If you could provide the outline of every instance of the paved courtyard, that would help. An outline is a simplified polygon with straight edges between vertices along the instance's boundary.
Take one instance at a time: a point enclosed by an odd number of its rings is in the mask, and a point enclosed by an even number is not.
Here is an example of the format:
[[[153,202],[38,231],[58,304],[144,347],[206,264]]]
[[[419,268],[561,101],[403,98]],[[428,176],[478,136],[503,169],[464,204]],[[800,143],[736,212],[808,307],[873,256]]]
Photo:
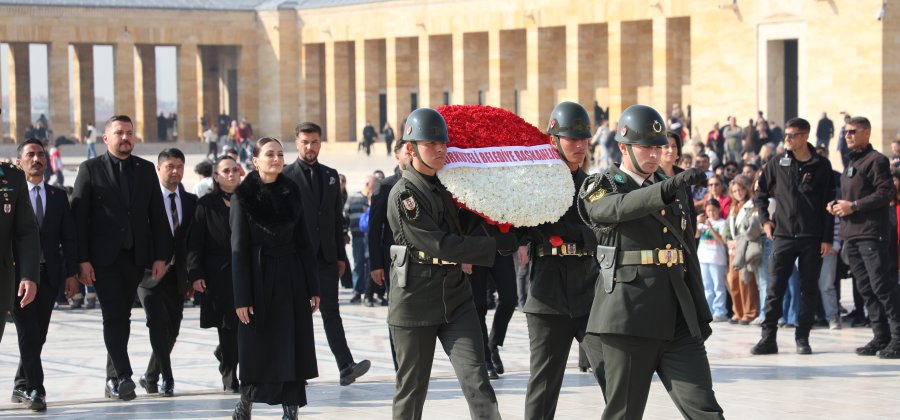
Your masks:
[[[846,327],[842,330],[814,329],[810,338],[815,354],[803,357],[793,353],[793,329],[781,329],[781,355],[752,357],[747,350],[758,339],[759,327],[714,324],[714,333],[707,343],[716,393],[728,419],[859,419],[900,417],[900,362],[853,355],[853,348],[866,342],[872,336],[869,329]],[[211,354],[217,343],[216,331],[199,329],[199,308],[187,308],[181,332],[173,355],[176,389],[175,398],[150,397],[138,389],[138,399],[127,403],[103,399],[105,351],[99,310],[72,310],[56,309],[44,353],[49,410],[38,415],[7,402],[18,357],[15,326],[10,323],[0,347],[0,418],[28,418],[81,419],[86,418],[201,419],[228,418],[238,396],[220,392],[216,358]],[[309,405],[300,411],[303,418],[331,419],[356,417],[371,420],[390,418],[393,377],[385,320],[387,308],[368,308],[347,303],[350,291],[342,291],[342,312],[348,341],[356,359],[370,358],[373,368],[353,386],[338,386],[338,371],[327,344],[319,315],[315,320],[320,377],[312,381],[308,390]],[[502,355],[508,372],[493,382],[503,417],[513,419],[522,418],[528,371],[528,340],[524,314],[516,311]],[[598,418],[604,404],[599,390],[589,374],[577,370],[577,349],[573,346],[557,413],[559,419]],[[426,419],[467,419],[468,411],[446,356],[438,349],[425,409]],[[136,372],[141,372],[149,357],[150,345],[142,309],[134,309],[129,351]],[[654,379],[645,418],[681,418],[660,382]],[[254,414],[259,418],[280,418],[280,408],[256,404]],[[843,281],[848,293],[849,281]]]

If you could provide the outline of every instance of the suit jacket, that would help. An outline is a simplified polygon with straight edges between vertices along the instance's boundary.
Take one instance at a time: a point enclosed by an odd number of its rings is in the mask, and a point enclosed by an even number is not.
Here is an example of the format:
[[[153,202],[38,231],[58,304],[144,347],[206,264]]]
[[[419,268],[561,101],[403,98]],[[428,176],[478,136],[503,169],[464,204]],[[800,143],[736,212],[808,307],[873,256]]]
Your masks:
[[[183,296],[190,286],[190,282],[188,278],[187,247],[187,238],[191,228],[198,199],[196,195],[187,192],[181,184],[178,187],[181,200],[182,210],[182,219],[173,236],[167,224],[165,231],[169,233],[168,238],[172,252],[170,257],[167,260],[167,273],[174,270],[178,291]],[[166,204],[166,210],[170,209],[168,199],[163,199]],[[156,192],[162,197],[158,186]]]
[[[127,203],[121,196],[111,156],[107,153],[83,162],[79,168],[75,183],[72,201],[72,208],[76,224],[78,241],[78,262],[89,262],[95,266],[107,266],[113,264],[121,251],[127,224],[130,224],[134,240],[134,250],[135,264],[144,268],[156,260],[169,261],[171,235],[163,201],[159,189],[159,182],[153,163],[132,155],[134,176],[131,192],[131,202]]]
[[[7,297],[3,294],[13,291],[12,283],[21,278],[26,278],[35,282],[39,282],[39,271],[40,233],[29,198],[24,173],[17,168],[7,163],[0,163],[0,190],[3,194],[2,201],[3,209],[0,213],[0,265],[0,299],[11,299],[12,295]],[[2,302],[0,306],[0,310],[7,307],[8,302]]]
[[[343,239],[343,206],[341,198],[339,177],[337,171],[318,162],[320,176],[319,180],[322,184],[322,199],[317,208],[314,199],[308,199],[315,195],[300,164],[299,159],[283,170],[284,175],[296,183],[300,190],[303,204],[304,219],[313,249],[318,249],[318,257],[328,264],[347,259]]]
[[[372,197],[372,203],[370,208],[368,240],[367,241],[369,253],[370,270],[383,269],[390,269],[389,249],[394,243],[393,233],[387,221],[387,201],[391,190],[400,178],[400,174],[397,173],[384,179]]]
[[[40,242],[47,272],[47,279],[51,287],[59,287],[62,279],[77,275],[77,245],[76,230],[67,195],[65,190],[48,184],[45,180],[41,185],[46,193],[46,201],[43,221],[40,227]],[[17,258],[17,268],[19,263]]]
[[[684,263],[668,267],[664,265],[623,265],[616,263],[613,290],[608,294],[602,284],[597,285],[587,328],[587,332],[619,334],[666,340],[672,340],[678,319],[682,317],[694,335],[706,337],[712,332],[708,324],[713,318],[705,299],[692,232],[681,230],[681,220],[690,216],[691,199],[685,189],[676,190],[677,200],[667,201],[662,198],[662,187],[665,182],[658,180],[648,187],[641,187],[616,165],[597,181],[603,190],[588,195],[583,203],[592,224],[612,229],[597,236],[601,245],[614,246],[620,251],[634,251],[672,248],[684,250]],[[672,231],[656,217],[667,219],[676,229]],[[676,235],[681,235],[689,247],[683,248]]]

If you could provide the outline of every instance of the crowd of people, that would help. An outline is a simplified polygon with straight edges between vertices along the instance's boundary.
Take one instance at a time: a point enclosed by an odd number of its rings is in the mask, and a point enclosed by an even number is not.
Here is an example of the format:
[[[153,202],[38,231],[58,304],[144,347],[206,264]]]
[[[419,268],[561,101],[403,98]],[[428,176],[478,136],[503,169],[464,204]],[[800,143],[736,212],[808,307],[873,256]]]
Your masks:
[[[602,120],[594,135],[585,108],[565,101],[552,111],[547,140],[571,172],[576,188],[571,207],[558,222],[503,233],[472,212],[458,209],[438,178],[448,140],[446,123],[438,112],[425,108],[410,113],[397,140],[388,124],[382,132],[397,165],[387,178],[381,170],[367,176],[360,191],[347,191],[344,176],[320,162],[322,128],[308,121],[295,127],[296,160],[288,162],[281,139],[254,136],[250,124],[221,118],[204,132],[208,158],[194,168],[201,179],[190,193],[182,186],[186,157],[177,147],[160,150],[155,164],[135,156],[134,122],[121,114],[107,120],[101,136],[108,150],[80,164],[72,194],[49,183],[47,172],[55,157],[38,138],[19,144],[17,165],[24,174],[19,195],[5,198],[5,214],[16,218],[16,277],[21,300],[11,310],[19,335],[20,362],[12,398],[37,412],[47,409],[41,355],[55,301],[95,292],[100,302],[107,355],[105,396],[130,401],[139,385],[147,394],[176,395],[171,357],[180,330],[184,305],[199,295],[201,328],[217,328],[219,343],[215,351],[224,390],[240,394],[232,418],[251,418],[253,403],[280,404],[288,420],[306,403],[306,381],[318,376],[312,316],[319,311],[342,386],[350,385],[371,368],[369,360],[356,361],[346,341],[338,298],[339,284],[354,291],[349,303],[388,307],[388,330],[397,380],[393,406],[395,418],[422,418],[434,347],[440,339],[459,379],[473,418],[500,418],[491,381],[505,373],[500,351],[515,308],[526,313],[530,343],[530,371],[525,408],[526,418],[553,418],[571,343],[577,341],[607,402],[604,417],[617,418],[643,412],[651,376],[657,371],[685,416],[720,418],[703,341],[711,334],[710,321],[761,326],[761,340],[749,351],[757,355],[778,353],[778,328],[793,327],[797,354],[811,354],[810,331],[813,327],[871,326],[874,338],[855,353],[889,359],[900,358],[900,287],[897,275],[900,156],[885,157],[870,145],[871,123],[865,117],[848,117],[840,130],[846,170],[834,172],[828,158],[828,143],[835,134],[823,113],[815,146],[809,143],[811,123],[799,117],[786,122],[783,129],[759,116],[742,130],[731,116],[725,128],[714,127],[704,142],[686,143],[690,121],[677,105],[666,120],[648,106],[629,107],[612,129]],[[153,355],[136,384],[128,353],[131,311],[136,299],[145,312]],[[852,276],[855,308],[842,319],[840,281]],[[15,177],[19,172],[4,165],[0,177]],[[489,308],[496,310],[490,327],[485,320]]]

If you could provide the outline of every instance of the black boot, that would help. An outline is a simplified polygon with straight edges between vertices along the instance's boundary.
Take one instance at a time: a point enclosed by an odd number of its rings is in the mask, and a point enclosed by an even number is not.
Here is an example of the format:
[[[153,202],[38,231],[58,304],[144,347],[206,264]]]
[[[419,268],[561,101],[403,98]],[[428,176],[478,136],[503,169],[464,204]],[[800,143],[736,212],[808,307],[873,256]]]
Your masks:
[[[297,420],[298,416],[298,406],[292,405],[282,405],[284,414],[281,420]]]
[[[499,350],[498,347],[492,347],[491,352],[490,359],[494,366],[497,374],[504,374],[504,366],[499,354]]]
[[[249,396],[249,389],[242,387],[240,401],[236,405],[232,417],[233,420],[251,420],[252,402]]]

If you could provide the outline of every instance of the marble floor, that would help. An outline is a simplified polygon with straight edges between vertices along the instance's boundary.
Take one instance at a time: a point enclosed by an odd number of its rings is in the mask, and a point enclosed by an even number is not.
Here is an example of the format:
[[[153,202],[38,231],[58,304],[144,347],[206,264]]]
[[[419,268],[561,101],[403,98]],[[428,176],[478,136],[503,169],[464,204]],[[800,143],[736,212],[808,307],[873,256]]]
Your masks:
[[[841,330],[815,329],[810,337],[815,355],[801,356],[793,353],[793,329],[780,330],[781,354],[772,356],[750,356],[749,349],[759,336],[759,327],[717,323],[707,345],[717,397],[729,419],[845,419],[900,418],[900,361],[856,356],[852,350],[872,338],[870,329],[845,327]],[[43,357],[49,406],[47,413],[34,413],[7,402],[18,357],[15,326],[9,323],[0,348],[0,388],[0,419],[15,418],[91,419],[205,419],[228,418],[238,396],[219,391],[218,365],[212,354],[217,338],[215,331],[199,329],[199,308],[187,308],[181,332],[173,356],[177,392],[174,398],[151,397],[138,390],[138,399],[127,403],[103,399],[105,354],[99,310],[71,310],[63,308],[55,311]],[[348,303],[350,292],[342,291],[342,313],[348,340],[356,360],[371,359],[373,368],[353,385],[343,387],[338,385],[338,370],[327,344],[319,315],[315,319],[320,377],[312,381],[308,390],[309,405],[301,409],[302,418],[330,419],[363,416],[367,420],[390,419],[394,383],[385,319],[387,311],[384,307],[369,308]],[[504,419],[522,418],[528,372],[528,340],[524,314],[515,312],[502,354],[508,372],[493,383]],[[573,346],[558,407],[557,419],[598,418],[604,406],[600,391],[589,374],[577,370],[577,351]],[[424,418],[433,419],[468,419],[468,409],[446,356],[437,350]],[[133,313],[130,353],[136,373],[141,371],[151,353],[143,311],[137,308]],[[681,417],[656,377],[644,417],[676,419]],[[281,408],[256,404],[253,411],[257,418],[280,418]]]

